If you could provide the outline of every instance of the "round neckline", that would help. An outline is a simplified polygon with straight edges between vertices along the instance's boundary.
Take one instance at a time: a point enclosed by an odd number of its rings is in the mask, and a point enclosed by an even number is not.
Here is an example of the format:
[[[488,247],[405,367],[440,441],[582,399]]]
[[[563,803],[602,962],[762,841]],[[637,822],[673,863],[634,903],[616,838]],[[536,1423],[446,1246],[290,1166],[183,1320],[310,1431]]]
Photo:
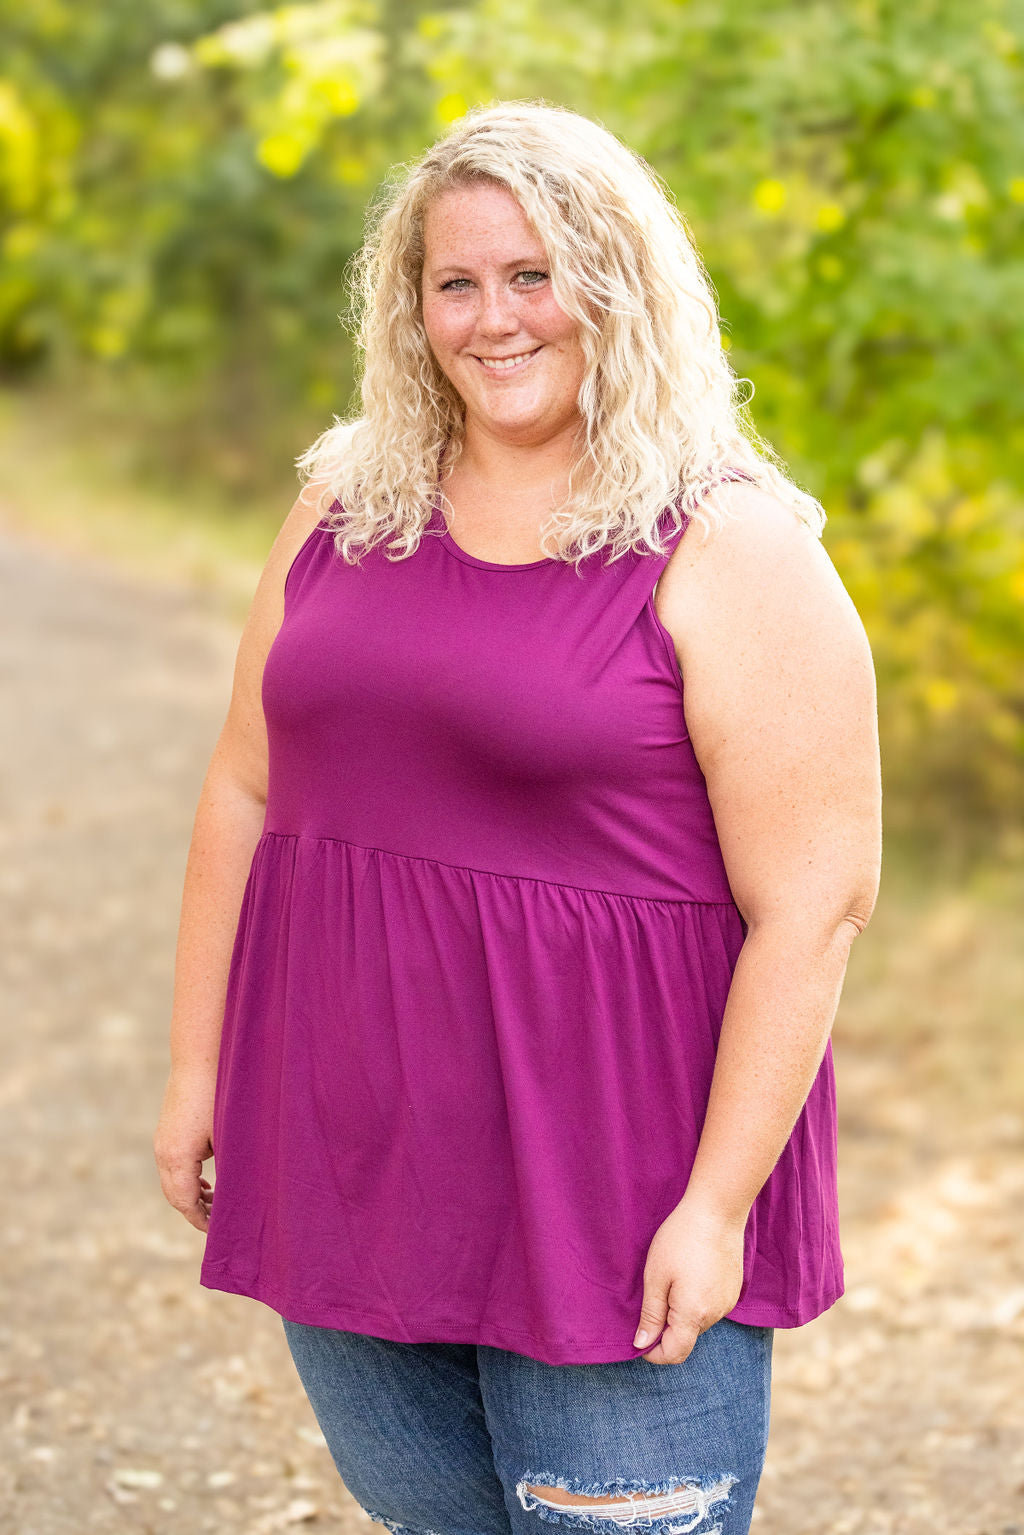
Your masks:
[[[440,529],[440,542],[449,553],[462,562],[477,568],[499,572],[531,570],[558,563],[554,557],[544,557],[535,561],[515,563],[506,563],[490,561],[472,555],[460,547],[455,541],[447,527],[439,499],[435,503],[430,523]]]

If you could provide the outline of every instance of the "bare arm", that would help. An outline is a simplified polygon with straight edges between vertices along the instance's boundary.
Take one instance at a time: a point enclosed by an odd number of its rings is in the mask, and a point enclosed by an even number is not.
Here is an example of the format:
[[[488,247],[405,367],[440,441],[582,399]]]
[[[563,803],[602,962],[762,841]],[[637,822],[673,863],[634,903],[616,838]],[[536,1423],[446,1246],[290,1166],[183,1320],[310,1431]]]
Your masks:
[[[881,837],[880,790],[874,673],[864,628],[823,547],[789,510],[752,486],[735,486],[728,493],[737,516],[703,544],[696,528],[681,541],[662,600],[684,674],[686,726],[706,780],[731,890],[749,929],[731,980],[701,1140],[679,1212],[673,1212],[677,1230],[701,1228],[735,1255],[751,1205],[785,1147],[822,1060],[836,1011],[851,945],[872,914],[878,887]],[[675,1331],[692,1337],[735,1305],[743,1267],[717,1294],[689,1292]]]
[[[259,581],[240,641],[229,708],[200,793],[186,867],[176,955],[170,1038],[171,1067],[159,1122],[154,1135],[154,1152],[165,1198],[201,1231],[207,1229],[210,1195],[208,1182],[200,1177],[202,1162],[211,1155],[214,1090],[230,959],[245,883],[264,822],[267,791],[267,740],[261,695],[263,666],[284,614],[284,579],[296,553],[319,519],[312,506],[313,488],[307,485],[294,504],[274,542]]]

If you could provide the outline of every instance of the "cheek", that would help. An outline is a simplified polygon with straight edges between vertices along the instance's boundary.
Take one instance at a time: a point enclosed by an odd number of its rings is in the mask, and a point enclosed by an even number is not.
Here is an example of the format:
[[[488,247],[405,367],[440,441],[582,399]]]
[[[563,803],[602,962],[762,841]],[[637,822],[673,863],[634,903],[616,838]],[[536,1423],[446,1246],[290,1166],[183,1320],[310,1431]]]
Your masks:
[[[568,351],[573,350],[573,342],[578,329],[576,320],[560,307],[550,290],[544,296],[543,300],[537,305],[532,318],[535,331],[552,342],[559,343]]]
[[[561,369],[566,376],[581,377],[585,370],[585,359],[578,327],[572,322],[567,326],[551,329],[547,337],[557,355]]]
[[[422,305],[423,322],[428,341],[436,354],[444,354],[457,348],[463,343],[467,325],[464,317],[447,305],[426,300]]]
[[[438,309],[428,300],[423,300],[421,310],[424,331],[429,345],[436,355],[445,349],[444,329]]]

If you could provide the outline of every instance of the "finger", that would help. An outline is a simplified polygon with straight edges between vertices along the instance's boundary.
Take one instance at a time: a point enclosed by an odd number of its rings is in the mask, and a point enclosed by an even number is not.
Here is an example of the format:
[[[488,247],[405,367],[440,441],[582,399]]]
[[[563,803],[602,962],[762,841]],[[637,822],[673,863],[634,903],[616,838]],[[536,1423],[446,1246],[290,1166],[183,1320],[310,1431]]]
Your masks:
[[[161,1185],[164,1196],[172,1207],[199,1229],[206,1230],[209,1217],[209,1211],[205,1202],[207,1198],[212,1199],[212,1191],[207,1192],[198,1188],[196,1179],[188,1174],[183,1174],[180,1170],[175,1173],[169,1172],[161,1175]]]
[[[187,1208],[183,1208],[179,1211],[191,1225],[204,1233],[208,1230],[210,1219],[210,1209],[201,1200],[197,1200]]]
[[[667,1293],[660,1294],[648,1286],[645,1290],[638,1327],[634,1339],[634,1346],[640,1349],[650,1345],[651,1341],[656,1339],[666,1324],[668,1310]]]
[[[166,1172],[161,1178],[161,1186],[167,1200],[177,1209],[182,1211],[192,1206],[198,1200],[200,1192],[194,1179],[179,1172]]]
[[[677,1324],[669,1324],[655,1348],[645,1353],[643,1357],[656,1364],[678,1364],[683,1362],[691,1353],[700,1331],[696,1328],[684,1329]]]

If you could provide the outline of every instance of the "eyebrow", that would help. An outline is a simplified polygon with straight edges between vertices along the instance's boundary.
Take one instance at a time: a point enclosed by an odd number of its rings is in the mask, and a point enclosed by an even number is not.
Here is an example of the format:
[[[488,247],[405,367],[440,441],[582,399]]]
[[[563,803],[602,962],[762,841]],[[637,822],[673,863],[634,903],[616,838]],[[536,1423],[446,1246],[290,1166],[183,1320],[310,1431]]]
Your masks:
[[[515,268],[535,269],[548,264],[547,255],[534,253],[530,255],[518,257],[501,265],[507,270]],[[445,272],[458,273],[467,273],[473,269],[465,264],[447,262],[427,268],[435,276]]]

